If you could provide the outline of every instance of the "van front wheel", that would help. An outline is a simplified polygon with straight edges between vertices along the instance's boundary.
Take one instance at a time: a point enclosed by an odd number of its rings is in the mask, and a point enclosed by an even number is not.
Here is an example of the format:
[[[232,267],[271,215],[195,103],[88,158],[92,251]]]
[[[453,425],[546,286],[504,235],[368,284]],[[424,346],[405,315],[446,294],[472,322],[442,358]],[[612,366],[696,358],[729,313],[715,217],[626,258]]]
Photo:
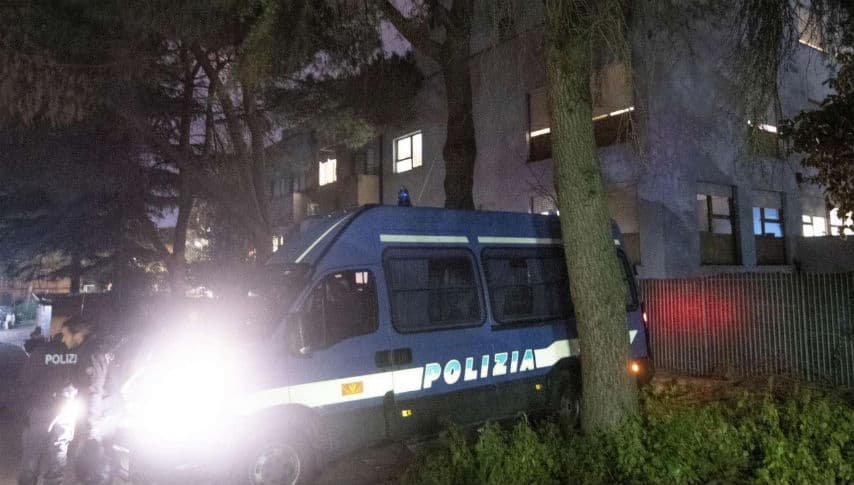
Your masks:
[[[248,483],[252,485],[302,485],[310,482],[316,472],[315,457],[312,449],[306,441],[295,436],[282,435],[268,438],[251,449],[237,472],[244,477],[236,483]]]

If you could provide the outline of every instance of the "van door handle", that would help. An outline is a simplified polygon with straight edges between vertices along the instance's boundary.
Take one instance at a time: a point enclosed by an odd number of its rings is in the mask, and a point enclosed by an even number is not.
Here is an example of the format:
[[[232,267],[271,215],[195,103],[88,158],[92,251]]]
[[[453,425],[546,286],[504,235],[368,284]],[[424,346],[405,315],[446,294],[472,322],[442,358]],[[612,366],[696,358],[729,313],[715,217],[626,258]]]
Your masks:
[[[389,350],[382,351],[377,351],[375,354],[375,361],[376,367],[380,368],[389,367],[392,365],[392,352]]]
[[[410,348],[396,348],[398,349],[379,351],[375,353],[375,363],[378,368],[390,367],[390,366],[395,365],[410,364],[412,361],[412,353]]]
[[[395,365],[408,364],[412,363],[412,352],[410,348],[399,348],[392,350],[392,360]]]

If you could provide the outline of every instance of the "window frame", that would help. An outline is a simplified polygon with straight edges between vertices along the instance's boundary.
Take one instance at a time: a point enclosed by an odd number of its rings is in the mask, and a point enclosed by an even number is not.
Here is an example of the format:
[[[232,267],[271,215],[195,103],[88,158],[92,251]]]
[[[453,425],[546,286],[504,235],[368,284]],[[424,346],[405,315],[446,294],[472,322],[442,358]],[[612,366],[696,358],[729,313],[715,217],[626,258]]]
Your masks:
[[[829,235],[828,218],[824,216],[819,216],[808,214],[801,214],[801,237],[809,238],[818,237],[826,237]],[[822,234],[816,234],[816,228],[822,228]],[[811,234],[807,235],[805,230],[808,226],[811,230]],[[821,219],[824,223],[818,224],[815,219]],[[807,221],[804,219],[810,219]]]
[[[484,294],[484,283],[481,276],[481,270],[478,259],[469,247],[465,246],[438,247],[432,246],[390,246],[383,249],[381,258],[389,309],[389,319],[395,332],[402,335],[421,333],[479,327],[487,321],[487,304]],[[402,250],[404,252],[411,252],[415,254],[422,252],[426,254],[432,252],[447,252],[458,251],[469,259],[479,305],[479,320],[451,325],[435,325],[413,329],[402,329],[397,326],[395,319],[394,301],[392,295],[394,291],[389,276],[389,253]]]
[[[406,134],[402,135],[393,139],[392,144],[392,163],[393,173],[396,174],[410,172],[418,168],[423,167],[423,158],[424,136],[422,130],[417,130]],[[404,139],[409,139],[410,149],[410,155],[408,158],[398,159],[398,142]],[[415,166],[415,160],[413,142],[416,135],[421,135],[421,151],[419,164]],[[410,160],[410,168],[406,170],[400,171],[398,168],[398,164],[406,160]]]
[[[840,211],[838,207],[827,208],[827,217],[828,231],[827,235],[831,237],[844,237],[851,236],[854,232],[846,223],[850,218],[854,217],[854,215],[845,214],[845,217],[840,217],[839,214]],[[834,224],[833,219],[839,220],[841,224]],[[834,234],[834,230],[837,230],[836,234]],[[832,215],[836,212],[836,216]]]
[[[553,155],[551,147],[551,132],[549,125],[536,131],[548,130],[536,136],[533,135],[532,125],[533,119],[533,107],[532,103],[535,94],[543,94],[547,99],[548,95],[545,87],[531,90],[526,93],[526,112],[527,116],[526,131],[526,135],[528,150],[527,162],[531,163],[544,161],[552,159]],[[534,139],[542,137],[548,141],[548,156],[542,157],[535,157],[534,155],[539,153],[534,151]]]
[[[324,161],[318,161],[318,186],[324,186],[333,184],[337,182],[337,157],[335,158],[328,158]],[[331,180],[324,181],[324,165],[332,164],[331,175]]]
[[[772,236],[777,237],[774,233],[766,231],[765,224],[778,224],[780,227],[780,234],[779,239],[785,239],[786,237],[784,217],[782,208],[768,207],[754,206],[753,210],[759,209],[759,219],[760,233],[757,234],[754,227],[754,237],[765,236]],[[778,215],[776,219],[766,217],[766,209],[773,209],[778,211]]]
[[[311,305],[314,293],[319,289],[321,285],[326,285],[326,280],[337,274],[346,273],[368,273],[369,278],[373,278],[372,282],[374,297],[374,318],[372,330],[370,332],[355,334],[330,344],[328,341],[328,332],[324,329],[324,339],[323,346],[315,350],[322,350],[329,349],[341,343],[354,338],[373,335],[379,332],[380,328],[380,312],[379,289],[376,274],[371,268],[361,267],[343,268],[336,269],[327,272],[313,282],[300,304],[296,313],[304,315],[308,313]],[[322,298],[326,299],[328,295],[324,294]],[[327,326],[325,321],[323,321],[324,328]]]
[[[702,188],[698,189],[696,196],[704,196],[706,205],[706,226],[709,230],[705,231],[699,227],[697,232],[698,236],[703,232],[707,232],[711,234],[728,235],[733,238],[733,257],[734,263],[709,263],[703,261],[703,254],[702,239],[700,240],[699,257],[701,266],[738,266],[743,264],[740,243],[741,245],[741,234],[739,230],[739,219],[737,211],[737,207],[735,190],[730,186],[725,186],[732,194],[726,197],[729,210],[729,215],[725,217],[719,214],[714,214],[713,203],[713,197],[724,198],[724,196],[716,195],[707,191],[704,192]],[[731,231],[729,234],[723,233],[716,233],[713,229],[713,220],[729,220]]]
[[[480,258],[483,266],[484,286],[488,293],[487,303],[494,322],[491,326],[493,330],[498,330],[510,328],[529,327],[548,324],[558,321],[567,321],[575,318],[575,309],[570,294],[570,310],[568,314],[547,319],[531,318],[507,321],[499,319],[494,308],[493,295],[489,278],[487,261],[489,258],[488,251],[536,251],[540,249],[553,250],[562,254],[563,251],[561,246],[549,246],[544,248],[535,246],[531,247],[507,246],[486,246],[480,250]],[[569,276],[567,271],[566,287],[569,294]],[[527,259],[547,259],[545,258],[524,258]],[[505,259],[503,258],[493,258],[496,259]]]
[[[714,220],[726,220],[730,222],[731,232],[728,234],[735,236],[736,232],[736,222],[734,202],[734,197],[726,197],[729,210],[729,214],[725,215],[714,212],[713,197],[723,198],[724,197],[703,193],[698,193],[697,195],[705,196],[707,223],[708,232],[714,234],[726,235],[726,233],[718,233],[714,232]]]

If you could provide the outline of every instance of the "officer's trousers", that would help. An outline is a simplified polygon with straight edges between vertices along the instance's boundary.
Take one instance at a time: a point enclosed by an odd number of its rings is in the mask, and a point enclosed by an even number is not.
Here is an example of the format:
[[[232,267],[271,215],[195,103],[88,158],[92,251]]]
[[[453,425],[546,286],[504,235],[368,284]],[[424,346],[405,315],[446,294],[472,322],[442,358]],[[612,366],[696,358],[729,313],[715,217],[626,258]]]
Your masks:
[[[35,485],[38,481],[39,473],[43,471],[43,485],[61,485],[68,459],[68,447],[74,437],[75,429],[75,416],[63,416],[55,407],[45,409],[34,409],[30,414],[28,423],[23,432],[22,439],[22,446],[23,450],[21,471],[18,480],[18,485]]]

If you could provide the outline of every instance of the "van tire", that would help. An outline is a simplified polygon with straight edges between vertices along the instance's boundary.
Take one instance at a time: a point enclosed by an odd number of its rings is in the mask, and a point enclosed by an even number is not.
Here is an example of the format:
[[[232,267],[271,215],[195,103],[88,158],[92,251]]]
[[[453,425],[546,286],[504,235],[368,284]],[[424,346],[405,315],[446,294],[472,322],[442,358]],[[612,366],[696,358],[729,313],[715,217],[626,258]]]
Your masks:
[[[568,370],[564,370],[555,375],[552,397],[552,407],[561,423],[571,429],[576,429],[580,426],[581,420],[581,386],[578,374]]]
[[[260,485],[303,485],[311,483],[318,472],[317,452],[311,445],[311,441],[304,434],[291,430],[279,430],[279,432],[267,432],[255,438],[233,470],[231,483],[237,484]]]

